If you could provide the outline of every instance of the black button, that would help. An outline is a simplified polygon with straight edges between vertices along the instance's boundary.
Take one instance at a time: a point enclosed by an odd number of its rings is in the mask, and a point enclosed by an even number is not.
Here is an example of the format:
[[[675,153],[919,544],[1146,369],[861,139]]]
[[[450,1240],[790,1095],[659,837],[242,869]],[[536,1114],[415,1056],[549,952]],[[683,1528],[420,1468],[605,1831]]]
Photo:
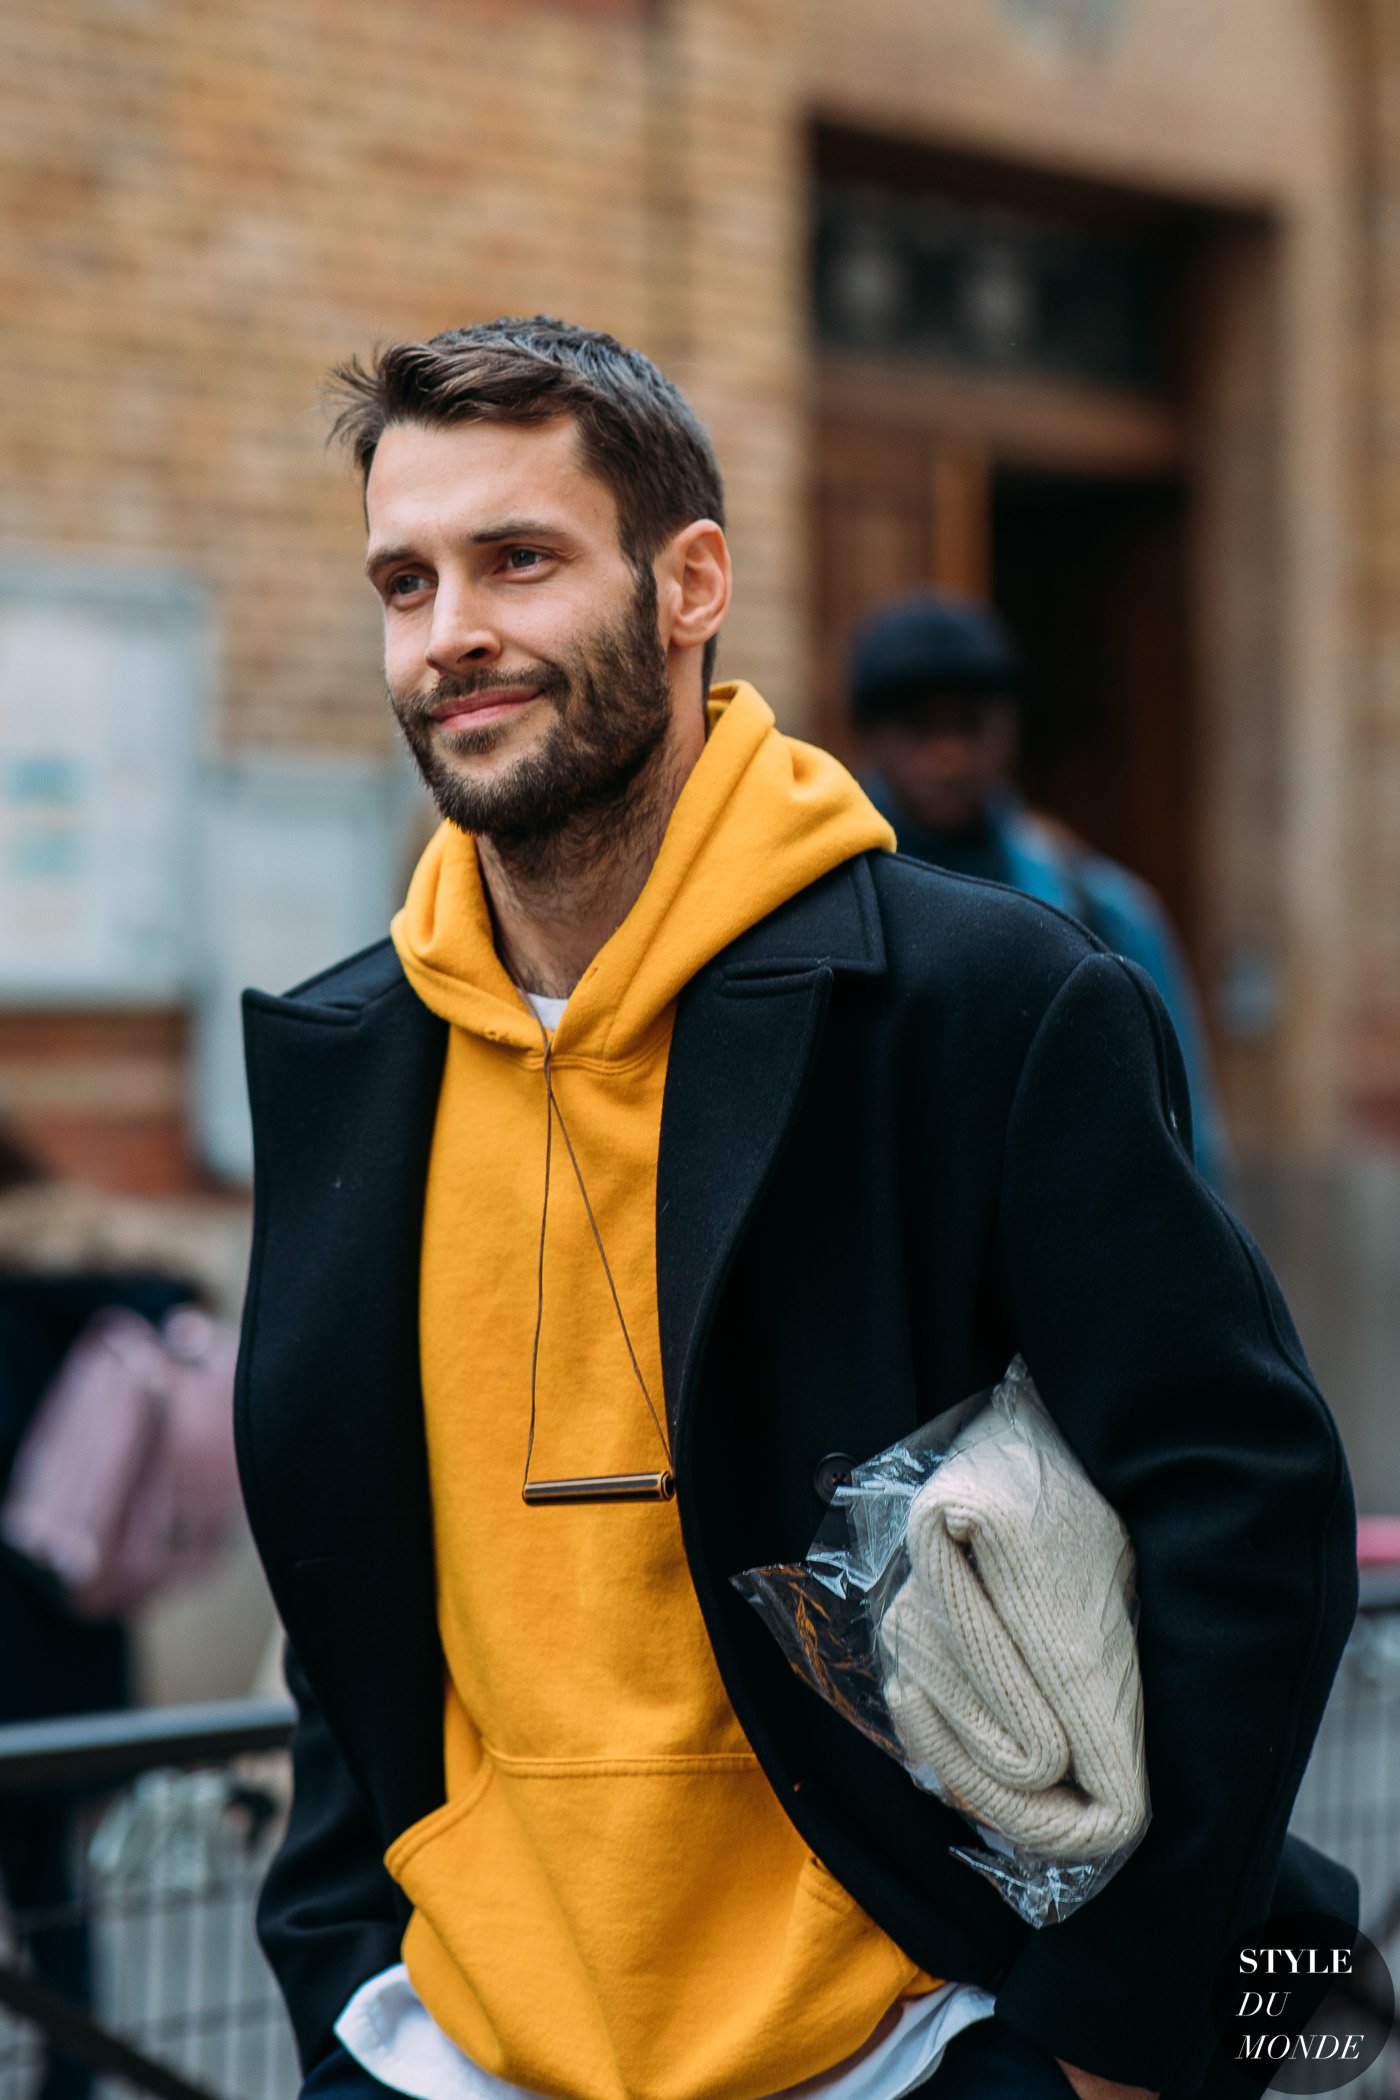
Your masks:
[[[850,1483],[855,1462],[848,1453],[829,1453],[819,1461],[813,1476],[813,1485],[818,1496],[824,1503],[831,1504],[838,1488]]]

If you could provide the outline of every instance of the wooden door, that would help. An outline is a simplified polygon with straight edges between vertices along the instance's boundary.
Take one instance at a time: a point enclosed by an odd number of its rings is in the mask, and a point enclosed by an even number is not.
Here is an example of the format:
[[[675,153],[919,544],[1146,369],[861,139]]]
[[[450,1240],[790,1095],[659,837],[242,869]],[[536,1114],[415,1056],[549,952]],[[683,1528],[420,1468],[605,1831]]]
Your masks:
[[[826,425],[819,448],[815,519],[816,565],[813,611],[818,646],[821,740],[849,757],[853,746],[847,718],[846,674],[852,635],[865,616],[896,597],[930,586],[982,600],[990,594],[992,579],[990,460],[983,448],[924,430],[875,427],[841,419]]]
[[[848,760],[860,760],[848,722],[847,669],[853,630],[874,609],[915,588],[933,586],[994,602],[1018,636],[1034,671],[1035,701],[1028,717],[1023,786],[1031,802],[1140,874],[1158,890],[1189,941],[1194,916],[1191,876],[1193,745],[1186,638],[1186,488],[1174,432],[1159,422],[1108,415],[1096,424],[1090,404],[1075,405],[1072,418],[1043,418],[1043,443],[1024,390],[1008,389],[1006,431],[998,437],[995,392],[982,393],[969,435],[933,414],[899,417],[885,398],[865,414],[827,407],[817,430],[812,615],[818,660],[819,736]]]

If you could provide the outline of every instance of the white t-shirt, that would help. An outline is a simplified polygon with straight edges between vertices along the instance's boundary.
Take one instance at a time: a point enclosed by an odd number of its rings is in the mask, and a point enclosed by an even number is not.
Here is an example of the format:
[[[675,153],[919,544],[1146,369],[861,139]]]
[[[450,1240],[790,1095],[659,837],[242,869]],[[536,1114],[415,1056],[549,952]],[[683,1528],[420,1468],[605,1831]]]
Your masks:
[[[567,1003],[567,997],[557,998],[525,991],[523,987],[519,987],[522,995],[546,1028],[552,1031],[557,1029]]]
[[[446,2036],[418,1997],[405,1966],[401,1963],[369,1979],[352,1997],[334,2026],[345,2050],[378,2082],[414,2100],[536,2100],[536,2096],[503,2081],[478,2066]],[[780,2100],[899,2100],[931,2076],[956,2033],[993,2012],[993,1996],[972,1985],[949,1984],[924,1996],[900,2000],[862,2049],[827,2073],[786,2090]],[[541,2016],[547,2016],[547,1998],[541,1998]]]

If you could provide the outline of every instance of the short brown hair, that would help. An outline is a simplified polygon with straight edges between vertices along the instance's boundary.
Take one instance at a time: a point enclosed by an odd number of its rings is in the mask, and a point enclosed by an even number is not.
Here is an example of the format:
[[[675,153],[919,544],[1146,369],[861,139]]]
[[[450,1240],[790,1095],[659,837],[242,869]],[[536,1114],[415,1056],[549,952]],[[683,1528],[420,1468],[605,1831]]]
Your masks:
[[[709,438],[680,391],[644,355],[607,335],[539,314],[531,318],[504,318],[445,331],[427,341],[397,344],[377,351],[366,365],[353,358],[332,373],[330,399],[338,408],[330,435],[344,441],[365,480],[384,430],[393,423],[445,426],[478,419],[525,423],[572,416],[578,427],[583,464],[613,493],[623,553],[639,573],[673,535],[700,517],[724,524],[723,482]],[[707,644],[702,673],[708,687],[716,645]]]

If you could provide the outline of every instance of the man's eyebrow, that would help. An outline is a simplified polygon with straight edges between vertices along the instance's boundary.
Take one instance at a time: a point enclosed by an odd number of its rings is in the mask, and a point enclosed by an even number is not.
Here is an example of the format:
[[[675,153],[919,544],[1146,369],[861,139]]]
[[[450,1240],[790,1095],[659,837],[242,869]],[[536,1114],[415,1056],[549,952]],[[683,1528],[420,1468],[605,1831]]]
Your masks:
[[[558,522],[540,518],[518,517],[491,523],[467,535],[466,544],[479,546],[518,541],[544,540],[557,541],[568,536]],[[371,547],[366,557],[365,570],[368,575],[402,561],[421,560],[416,549],[405,542],[380,548]]]
[[[525,517],[517,517],[490,524],[469,535],[469,543],[475,545],[488,545],[506,541],[541,539],[557,539],[564,535],[558,521]]]
[[[366,575],[373,575],[376,571],[397,562],[416,558],[414,548],[406,544],[370,548],[367,553],[364,566]]]

